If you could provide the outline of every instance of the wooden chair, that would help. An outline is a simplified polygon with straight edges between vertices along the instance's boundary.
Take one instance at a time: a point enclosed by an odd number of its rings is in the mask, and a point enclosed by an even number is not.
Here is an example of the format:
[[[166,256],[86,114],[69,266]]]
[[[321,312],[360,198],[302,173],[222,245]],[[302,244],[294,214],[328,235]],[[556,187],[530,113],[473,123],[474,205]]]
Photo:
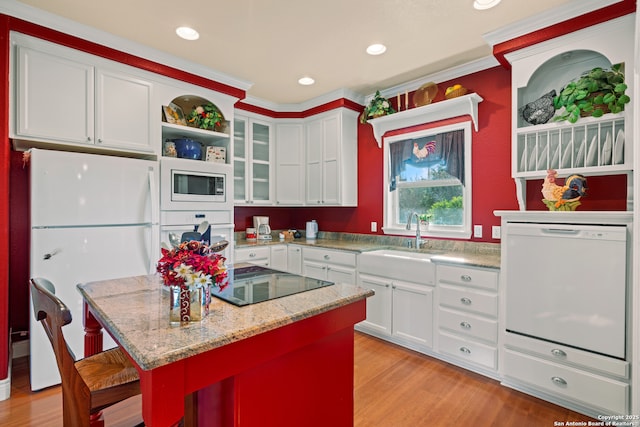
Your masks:
[[[104,425],[101,410],[140,393],[139,377],[135,368],[120,349],[116,348],[76,361],[74,354],[65,341],[62,328],[73,320],[68,308],[55,294],[55,287],[49,280],[34,277],[31,281],[31,293],[36,319],[41,322],[53,347],[62,382],[63,412],[64,427],[95,427]]]

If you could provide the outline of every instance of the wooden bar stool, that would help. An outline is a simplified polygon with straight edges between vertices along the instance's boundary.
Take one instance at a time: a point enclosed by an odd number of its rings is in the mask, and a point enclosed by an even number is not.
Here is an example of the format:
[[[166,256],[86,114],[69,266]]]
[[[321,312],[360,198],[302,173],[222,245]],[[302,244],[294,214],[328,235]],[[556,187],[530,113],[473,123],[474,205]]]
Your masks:
[[[72,315],[68,308],[55,294],[55,287],[49,280],[41,278],[33,278],[30,282],[32,300],[36,319],[41,322],[53,347],[62,383],[63,411],[64,427],[89,427],[104,426],[101,411],[105,408],[134,396],[140,394],[139,376],[135,368],[120,348],[114,348],[77,361],[72,351],[65,341],[62,327],[72,322]]]

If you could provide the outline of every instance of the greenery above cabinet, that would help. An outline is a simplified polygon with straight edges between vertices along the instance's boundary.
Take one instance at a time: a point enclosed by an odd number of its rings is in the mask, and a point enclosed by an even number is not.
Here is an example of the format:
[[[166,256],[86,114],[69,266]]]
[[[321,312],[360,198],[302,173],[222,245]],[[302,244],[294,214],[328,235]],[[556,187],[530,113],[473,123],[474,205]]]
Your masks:
[[[395,113],[369,120],[368,122],[373,126],[374,136],[380,149],[382,146],[382,139],[385,133],[389,131],[433,122],[445,119],[466,115],[470,116],[474,124],[474,128],[477,133],[478,129],[478,104],[484,100],[477,94],[473,93],[471,94],[462,96]]]

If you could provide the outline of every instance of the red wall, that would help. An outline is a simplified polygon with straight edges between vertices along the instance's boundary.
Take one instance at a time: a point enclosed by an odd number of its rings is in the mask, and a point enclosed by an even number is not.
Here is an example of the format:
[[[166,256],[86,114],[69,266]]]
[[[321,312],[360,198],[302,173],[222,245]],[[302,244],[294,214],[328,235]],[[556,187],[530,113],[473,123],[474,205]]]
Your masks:
[[[482,224],[485,230],[482,239],[473,239],[478,241],[497,242],[491,239],[491,225],[499,225],[499,219],[492,214],[495,209],[518,209],[514,183],[510,176],[511,104],[510,72],[501,67],[490,69],[447,82],[438,83],[440,92],[434,102],[442,100],[444,89],[449,86],[458,83],[481,96],[484,100],[479,105],[479,131],[472,133],[473,224]],[[357,208],[339,207],[313,207],[281,208],[239,207],[235,209],[236,232],[252,225],[252,215],[270,215],[272,229],[298,228],[304,229],[306,221],[313,219],[318,221],[320,230],[382,235],[383,211],[383,150],[378,147],[370,124],[358,124],[358,204]],[[401,132],[442,125],[454,121],[471,120],[467,117],[434,123],[429,125],[406,129]],[[379,232],[370,233],[371,221],[377,222]]]
[[[510,71],[498,67],[446,82],[438,82],[441,100],[443,89],[457,82],[483,97],[484,101],[479,104],[479,132],[473,134],[473,224],[483,224],[485,229],[483,241],[491,241],[490,226],[499,224],[499,220],[493,214],[493,210],[517,209],[514,184],[510,176]],[[6,77],[0,87],[0,216],[0,252],[4,257],[0,265],[0,379],[6,378],[8,362],[8,327],[18,330],[28,330],[28,293],[27,289],[29,252],[28,245],[28,184],[21,166],[20,153],[11,153],[8,135],[8,81]],[[236,230],[240,231],[252,224],[252,215],[269,215],[274,229],[294,228],[303,229],[307,220],[316,219],[321,230],[358,233],[370,233],[370,221],[377,221],[380,230],[383,214],[382,197],[382,153],[373,138],[371,126],[360,124],[358,128],[358,207],[354,208],[257,208],[240,207],[235,209]],[[235,96],[244,99],[244,91],[169,67],[70,36],[18,19],[0,15],[0,68],[4,76],[8,76],[8,30],[12,29],[128,64]],[[583,209],[626,209],[626,177],[589,178],[590,196],[584,199]],[[635,11],[635,0],[625,0],[605,10],[613,10],[608,14],[593,14],[600,22]],[[534,181],[529,184],[528,208],[545,210],[539,199],[538,192],[541,184]],[[326,106],[321,106],[315,111],[284,113],[262,112],[273,117],[305,117],[314,112],[321,112]],[[540,41],[540,35],[533,33],[522,38],[515,48],[521,48]],[[578,29],[579,22],[571,27],[547,32],[553,36]],[[495,51],[498,57],[513,49],[512,45],[505,44]],[[338,100],[328,107],[344,106],[354,108],[349,102]],[[9,185],[11,177],[11,200]]]

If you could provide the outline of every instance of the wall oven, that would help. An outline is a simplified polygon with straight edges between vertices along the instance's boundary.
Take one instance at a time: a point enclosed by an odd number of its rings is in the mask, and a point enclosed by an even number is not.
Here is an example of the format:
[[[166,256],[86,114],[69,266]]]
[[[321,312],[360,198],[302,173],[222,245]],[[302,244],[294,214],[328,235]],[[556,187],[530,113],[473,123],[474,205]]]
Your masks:
[[[209,227],[203,234],[203,241],[213,244],[224,239],[230,243],[221,253],[227,259],[225,264],[229,265],[233,263],[234,241],[234,225],[231,218],[222,212],[210,211],[161,211],[160,241],[170,246],[170,240],[169,236],[171,232],[180,238],[184,232],[194,232],[202,222],[207,220]]]
[[[160,162],[161,168],[161,210],[233,210],[232,189],[232,170],[230,165],[220,163],[199,161],[188,159],[171,158],[163,157]]]

